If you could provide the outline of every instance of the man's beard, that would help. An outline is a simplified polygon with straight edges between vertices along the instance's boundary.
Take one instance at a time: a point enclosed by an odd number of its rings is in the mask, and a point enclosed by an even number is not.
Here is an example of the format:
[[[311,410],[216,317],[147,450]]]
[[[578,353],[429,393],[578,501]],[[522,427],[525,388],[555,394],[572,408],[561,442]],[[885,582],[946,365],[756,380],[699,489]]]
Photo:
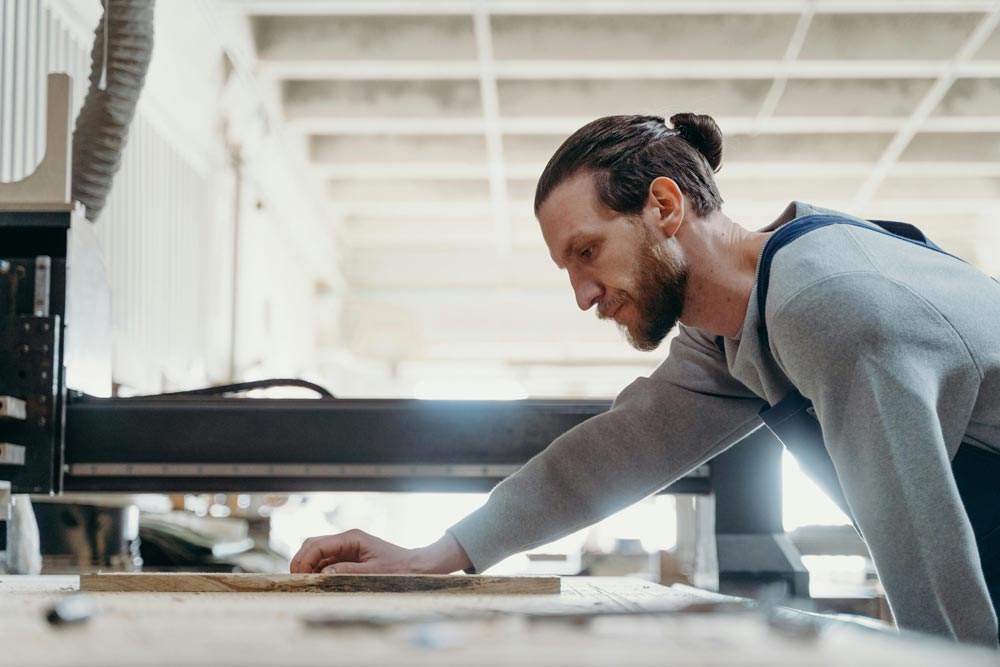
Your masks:
[[[688,271],[683,262],[663,248],[656,237],[649,231],[644,229],[645,236],[637,263],[635,288],[629,292],[619,292],[608,302],[601,304],[597,315],[602,318],[631,302],[636,313],[634,322],[629,325],[617,323],[631,345],[642,352],[656,349],[663,340],[677,324],[683,310]]]

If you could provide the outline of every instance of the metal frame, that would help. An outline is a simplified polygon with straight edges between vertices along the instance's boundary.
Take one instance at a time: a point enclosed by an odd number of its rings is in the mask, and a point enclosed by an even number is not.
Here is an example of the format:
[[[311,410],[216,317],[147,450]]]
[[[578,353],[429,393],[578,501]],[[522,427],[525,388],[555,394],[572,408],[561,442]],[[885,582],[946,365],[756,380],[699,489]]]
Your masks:
[[[79,397],[71,400],[67,412],[66,491],[312,491],[345,490],[388,491],[487,491],[549,445],[559,435],[609,407],[608,401],[529,400],[519,401],[433,401],[382,399],[314,399],[179,398],[101,399]],[[669,487],[669,492],[708,493],[711,489],[707,471],[701,470]]]
[[[63,329],[66,306],[66,271],[69,231],[73,212],[0,212],[0,246],[4,253],[0,269],[0,395],[24,401],[24,414],[0,419],[0,442],[23,448],[23,463],[0,464],[0,478],[11,482],[14,493],[48,493],[61,490],[63,466],[63,432],[65,409],[65,357]],[[42,279],[48,283],[48,289],[36,289]]]

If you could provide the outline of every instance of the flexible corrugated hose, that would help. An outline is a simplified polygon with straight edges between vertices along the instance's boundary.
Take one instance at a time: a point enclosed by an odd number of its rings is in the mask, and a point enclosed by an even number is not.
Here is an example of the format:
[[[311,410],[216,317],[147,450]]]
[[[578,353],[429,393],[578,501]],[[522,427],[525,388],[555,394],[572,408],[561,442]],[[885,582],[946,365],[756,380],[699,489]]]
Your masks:
[[[153,43],[153,18],[154,0],[103,0],[104,14],[95,32],[89,90],[76,122],[73,140],[72,197],[85,205],[87,218],[94,222],[103,210],[115,175],[120,165],[129,130],[152,55]]]

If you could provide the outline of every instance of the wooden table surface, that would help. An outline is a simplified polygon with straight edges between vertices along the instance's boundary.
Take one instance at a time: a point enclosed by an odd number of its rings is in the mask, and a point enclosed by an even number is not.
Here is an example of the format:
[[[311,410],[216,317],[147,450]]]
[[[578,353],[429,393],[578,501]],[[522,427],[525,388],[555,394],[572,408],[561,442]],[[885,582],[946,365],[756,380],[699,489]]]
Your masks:
[[[901,637],[837,622],[824,623],[818,635],[803,637],[769,623],[760,612],[727,612],[598,617],[585,623],[530,620],[518,614],[671,611],[705,600],[703,596],[634,579],[616,578],[565,578],[560,595],[490,595],[289,593],[89,593],[98,613],[80,626],[53,627],[44,618],[52,603],[78,589],[78,576],[0,577],[0,665],[35,666],[92,665],[111,666],[168,665],[245,666],[268,665],[509,665],[758,665],[772,667],[811,665],[1000,666],[1000,653],[955,646],[923,637]],[[410,619],[427,615],[437,616],[434,622],[398,622],[380,627],[354,623],[335,623],[335,619]],[[317,627],[308,619],[328,621]]]

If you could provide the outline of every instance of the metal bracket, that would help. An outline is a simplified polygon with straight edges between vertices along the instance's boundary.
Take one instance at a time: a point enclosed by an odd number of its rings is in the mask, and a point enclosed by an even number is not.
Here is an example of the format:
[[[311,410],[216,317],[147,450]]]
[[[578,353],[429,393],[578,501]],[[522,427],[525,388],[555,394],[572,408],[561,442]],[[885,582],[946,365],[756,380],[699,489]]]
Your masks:
[[[47,256],[39,256],[35,258],[34,313],[35,317],[47,317],[50,313],[51,265],[51,257]]]
[[[24,446],[7,443],[0,443],[0,465],[24,465],[25,461],[25,448]]]
[[[0,396],[0,418],[18,420],[22,421],[26,419],[26,404],[23,400],[10,396]]]
[[[12,503],[11,486],[10,482],[4,481],[0,481],[0,522],[8,522],[11,516]]]
[[[48,96],[47,113],[46,154],[34,172],[23,179],[12,183],[0,183],[0,209],[7,211],[71,210],[71,138],[72,82],[69,76],[63,73],[54,73],[47,76]]]

